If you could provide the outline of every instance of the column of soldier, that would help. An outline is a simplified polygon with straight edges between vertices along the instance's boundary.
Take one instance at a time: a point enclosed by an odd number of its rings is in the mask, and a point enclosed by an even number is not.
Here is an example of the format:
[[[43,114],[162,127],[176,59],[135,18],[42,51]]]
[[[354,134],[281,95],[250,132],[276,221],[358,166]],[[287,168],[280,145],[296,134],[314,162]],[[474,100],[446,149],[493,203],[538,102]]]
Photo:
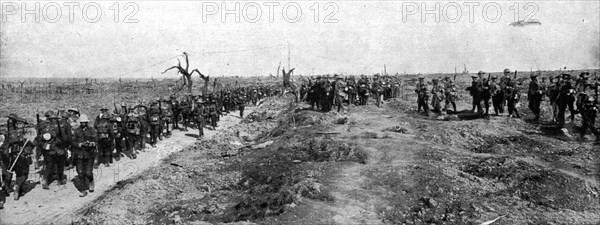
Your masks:
[[[119,161],[123,155],[135,160],[138,153],[145,150],[147,142],[154,147],[159,140],[170,137],[172,130],[177,129],[187,131],[189,126],[199,130],[198,140],[204,135],[203,128],[207,126],[214,130],[218,126],[219,118],[235,110],[239,110],[239,117],[243,118],[245,104],[255,104],[263,98],[277,93],[271,88],[256,86],[247,88],[241,87],[231,90],[224,90],[207,96],[195,95],[185,95],[180,101],[174,97],[157,99],[147,104],[131,106],[124,104],[118,109],[116,105],[112,114],[107,107],[103,107],[91,126],[89,117],[75,108],[64,110],[47,110],[41,119],[38,114],[35,127],[37,136],[32,140],[26,139],[27,131],[30,127],[27,120],[15,114],[9,114],[7,124],[7,132],[1,135],[0,144],[0,209],[2,209],[6,198],[11,191],[16,201],[22,196],[25,183],[28,179],[31,163],[36,169],[40,168],[42,189],[49,189],[49,184],[56,180],[58,185],[65,185],[68,181],[64,171],[76,167],[77,177],[72,180],[79,192],[79,196],[83,197],[94,190],[94,182],[93,169],[103,164],[108,168],[114,160]]]
[[[582,141],[588,129],[596,136],[596,140],[600,142],[600,132],[595,125],[595,121],[598,111],[598,91],[600,84],[600,78],[590,79],[590,72],[582,72],[573,85],[571,75],[567,73],[563,73],[555,77],[548,77],[550,82],[546,83],[546,77],[541,77],[541,82],[538,81],[538,74],[532,73],[527,92],[528,107],[534,115],[533,121],[539,121],[541,114],[541,105],[546,97],[552,109],[552,116],[551,121],[557,124],[559,128],[564,128],[566,108],[570,111],[570,122],[574,123],[576,113],[582,116],[582,127],[578,130]],[[495,115],[504,114],[504,107],[507,106],[508,117],[521,118],[517,106],[521,97],[519,85],[516,81],[517,72],[511,73],[510,69],[505,69],[501,78],[488,74],[482,71],[472,77],[472,83],[466,89],[472,97],[472,111],[485,116],[489,115],[490,106],[493,106]],[[445,77],[444,82],[440,83],[437,78],[432,80],[433,86],[429,92],[423,77],[420,77],[415,91],[418,95],[417,101],[419,113],[423,108],[425,115],[429,113],[428,101],[430,93],[432,98],[431,103],[433,110],[441,115],[447,112],[447,108],[450,104],[456,113],[456,89],[454,83],[449,77]],[[441,101],[445,101],[444,109],[441,109]]]
[[[344,113],[348,113],[344,107],[344,103],[355,105],[366,105],[370,97],[374,98],[376,106],[381,106],[383,100],[387,100],[393,98],[397,98],[400,93],[400,88],[401,84],[400,77],[386,76],[382,76],[375,74],[373,78],[368,78],[364,75],[361,75],[357,82],[354,76],[350,76],[343,78],[338,75],[331,76],[318,76],[314,79],[309,79],[308,83],[304,83],[301,88],[301,97],[310,104],[312,109],[328,112],[337,107],[337,112],[343,111]]]

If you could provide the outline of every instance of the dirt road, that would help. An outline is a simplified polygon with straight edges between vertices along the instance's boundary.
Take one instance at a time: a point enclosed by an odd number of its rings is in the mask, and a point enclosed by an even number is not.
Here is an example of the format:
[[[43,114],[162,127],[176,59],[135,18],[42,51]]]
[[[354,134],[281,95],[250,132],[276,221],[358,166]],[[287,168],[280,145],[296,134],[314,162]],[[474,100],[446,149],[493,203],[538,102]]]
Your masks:
[[[50,185],[50,190],[42,190],[40,183],[40,179],[38,174],[31,173],[28,181],[34,188],[23,196],[19,201],[13,201],[12,196],[8,197],[4,209],[0,210],[0,224],[64,224],[71,223],[80,208],[89,204],[119,182],[137,175],[147,169],[159,164],[161,160],[173,153],[180,151],[185,147],[195,143],[198,131],[195,129],[191,129],[187,132],[175,131],[170,138],[164,139],[157,144],[155,148],[151,147],[138,155],[137,159],[133,160],[125,157],[120,160],[109,167],[100,166],[99,168],[94,170],[94,174],[96,183],[95,191],[82,198],[78,196],[78,192],[72,182],[68,182],[66,186],[58,186],[55,182]],[[210,138],[220,130],[225,129],[241,121],[236,111],[222,118],[216,130],[205,129],[205,138]],[[69,181],[76,175],[75,168],[66,172]]]

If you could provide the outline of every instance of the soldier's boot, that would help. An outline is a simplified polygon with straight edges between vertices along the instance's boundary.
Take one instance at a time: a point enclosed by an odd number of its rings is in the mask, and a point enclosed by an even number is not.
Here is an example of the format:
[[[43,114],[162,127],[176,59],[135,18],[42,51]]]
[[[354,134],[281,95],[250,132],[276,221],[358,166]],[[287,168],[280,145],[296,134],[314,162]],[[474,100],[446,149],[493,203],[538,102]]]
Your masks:
[[[49,190],[48,182],[48,178],[43,178],[42,181],[42,188],[46,190]]]
[[[79,197],[83,197],[87,196],[87,191],[80,191]]]
[[[3,209],[4,207],[4,202],[1,202],[0,200],[0,209]]]
[[[88,187],[89,192],[94,192],[94,181],[91,181],[89,184],[89,189]]]
[[[15,201],[18,201],[20,197],[20,186],[18,185],[14,185],[13,197]]]

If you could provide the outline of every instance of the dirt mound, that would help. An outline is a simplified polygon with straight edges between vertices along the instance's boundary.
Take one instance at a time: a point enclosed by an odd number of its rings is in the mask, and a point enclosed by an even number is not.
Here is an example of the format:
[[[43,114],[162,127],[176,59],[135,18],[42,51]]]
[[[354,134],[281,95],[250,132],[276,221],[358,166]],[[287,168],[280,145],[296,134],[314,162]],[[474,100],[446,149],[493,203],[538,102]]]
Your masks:
[[[588,189],[585,181],[574,177],[570,176],[535,165],[508,157],[501,157],[497,158],[486,158],[479,161],[466,165],[462,170],[467,173],[483,178],[492,180],[504,183],[508,187],[500,192],[486,194],[492,196],[499,195],[514,196],[526,201],[536,204],[549,207],[554,209],[563,208],[579,211],[599,208],[599,200],[598,196],[593,196],[592,192],[598,192]]]

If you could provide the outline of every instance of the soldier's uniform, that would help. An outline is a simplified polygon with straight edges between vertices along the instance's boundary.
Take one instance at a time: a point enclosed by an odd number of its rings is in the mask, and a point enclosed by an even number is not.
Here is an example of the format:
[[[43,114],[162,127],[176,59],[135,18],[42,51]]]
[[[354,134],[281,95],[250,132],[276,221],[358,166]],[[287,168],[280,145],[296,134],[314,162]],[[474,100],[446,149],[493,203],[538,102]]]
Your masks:
[[[528,99],[529,103],[528,106],[530,110],[534,113],[535,117],[534,116],[534,121],[538,121],[540,117],[540,107],[543,95],[543,91],[537,80],[537,75],[533,74],[531,76],[531,81],[529,85],[528,94]]]
[[[204,135],[203,129],[205,125],[205,116],[206,112],[205,111],[205,107],[203,103],[199,101],[193,111],[194,121],[196,126],[199,131],[199,134],[198,139],[201,139]]]
[[[479,80],[478,84],[480,91],[481,89],[481,100],[485,109],[485,115],[489,115],[490,102],[491,96],[489,80],[483,77],[486,73],[482,71],[478,71]]]
[[[589,87],[592,86],[588,78],[589,73],[587,72],[581,72],[580,77],[576,82],[575,86],[575,90],[577,94],[576,105],[578,112],[583,106],[583,102],[588,99],[586,97],[590,96],[588,92]]]
[[[552,119],[553,123],[558,121],[558,98],[560,95],[560,91],[561,75],[558,75],[555,80],[551,77],[550,83],[548,87],[548,95],[550,104],[552,108],[553,115]]]
[[[357,105],[357,92],[356,81],[354,77],[352,76],[351,76],[347,83],[347,91],[349,104]]]
[[[191,110],[191,106],[189,104],[189,99],[183,100],[185,101],[180,102],[180,113],[182,117],[182,126],[184,131],[185,131],[189,130],[187,129],[190,125]]]
[[[142,136],[141,129],[141,123],[138,116],[135,112],[131,112],[127,115],[126,122],[126,132],[127,152],[131,154],[130,157],[134,159],[137,157],[137,150],[141,150],[141,139],[142,141],[141,134]]]
[[[40,131],[35,140],[37,148],[41,150],[44,157],[45,168],[42,177],[42,189],[49,189],[48,185],[52,182],[55,176],[60,186],[66,184],[66,176],[64,175],[65,163],[64,157],[66,156],[67,150],[70,146],[70,127],[63,127],[66,125],[59,120],[60,118],[53,111],[48,113],[52,115],[49,118],[48,124],[39,130]]]
[[[448,106],[448,105],[452,105],[454,111],[452,112],[457,113],[457,109],[455,99],[456,101],[456,89],[454,84],[452,80],[448,77],[446,77],[445,80],[446,80],[444,88],[445,89],[444,94],[445,92],[445,101],[444,112],[447,112]]]
[[[369,96],[369,84],[368,80],[363,76],[365,75],[361,75],[361,79],[358,82],[358,91],[359,101],[359,105],[367,105]]]
[[[346,114],[346,110],[343,105],[344,97],[346,94],[344,91],[345,85],[342,80],[343,79],[338,77],[334,84],[335,104],[336,104],[338,108],[337,110],[338,114],[342,109]]]
[[[557,120],[560,127],[564,127],[565,121],[565,113],[568,106],[571,113],[570,118],[572,122],[574,121],[575,109],[574,111],[575,94],[575,90],[570,81],[570,74],[562,74],[562,82],[559,88],[560,92],[557,101],[558,107],[558,111]]]
[[[94,128],[97,133],[97,151],[98,149],[97,160],[94,167],[96,167],[101,164],[104,164],[107,168],[110,162],[111,164],[113,159],[112,155],[114,147],[113,145],[114,139],[111,123],[110,121],[112,117],[108,112],[108,108],[101,108],[102,112],[96,118],[94,122]]]
[[[215,101],[211,101],[213,102],[210,102],[209,108],[210,126],[214,127],[213,128],[213,130],[215,130],[217,126],[217,120],[219,116],[219,111],[218,113],[217,105]]]
[[[156,147],[157,142],[160,135],[161,128],[161,124],[162,120],[161,119],[160,110],[159,106],[157,102],[153,102],[150,108],[149,114],[150,122],[149,120],[150,136],[150,144],[154,147]]]
[[[245,95],[241,94],[238,95],[237,103],[239,111],[240,118],[243,118],[245,106],[246,99]]]
[[[86,114],[82,114],[79,119],[80,125],[74,132],[72,143],[74,153],[73,153],[76,164],[76,168],[80,184],[75,186],[80,192],[80,197],[83,197],[87,195],[87,191],[94,192],[94,178],[93,174],[94,164],[94,160],[97,154],[96,148],[97,134],[96,130],[92,127],[88,126],[89,120]]]
[[[172,116],[173,129],[180,129],[179,126],[179,119],[181,112],[180,106],[180,102],[177,100],[175,96],[170,96],[170,98],[172,106],[173,118]]]
[[[0,194],[0,203],[4,203],[4,198],[12,188],[14,199],[18,200],[23,192],[23,186],[29,175],[29,167],[32,163],[31,155],[32,155],[35,144],[25,139],[25,126],[28,122],[14,114],[10,114],[8,117],[8,130],[5,136],[5,140],[0,149],[0,158],[4,167],[2,171],[4,185],[2,189],[4,193]],[[13,173],[16,177],[16,182],[11,185]],[[12,168],[12,173],[7,172]]]
[[[126,116],[122,115],[115,114],[111,119],[111,132],[113,135],[116,154],[113,156],[115,160],[119,161],[122,153],[123,153],[123,151],[127,149],[126,145],[126,122],[125,120]]]
[[[429,98],[428,93],[428,89],[427,85],[424,81],[424,77],[419,77],[419,82],[416,87],[415,91],[417,94],[417,101],[418,107],[417,112],[420,112],[422,107],[423,109],[425,114],[428,115],[429,114],[428,99]]]
[[[172,121],[173,116],[172,105],[170,101],[166,99],[162,99],[159,103],[160,108],[162,109],[160,111],[162,120],[161,127],[162,129],[160,133],[166,137],[170,137],[172,134],[173,124],[172,126],[173,120]]]
[[[500,84],[498,83],[497,78],[496,76],[492,76],[491,78],[490,87],[489,85],[490,94],[492,97],[492,104],[494,108],[494,111],[496,116],[503,112],[503,104],[502,106],[504,99],[504,92],[501,88]]]
[[[373,83],[372,91],[374,96],[376,99],[376,105],[379,107],[381,103],[383,95],[383,87],[382,82],[379,77],[379,75],[376,75],[374,80]]]
[[[431,91],[432,97],[431,104],[434,111],[441,115],[442,114],[441,105],[442,100],[443,102],[444,96],[444,88],[440,83],[439,85],[439,81],[437,78],[433,78],[435,79],[432,79],[432,87]]]
[[[588,129],[596,136],[596,141],[600,143],[600,131],[596,127],[595,123],[597,114],[599,110],[598,109],[598,100],[590,96],[586,99],[582,101],[581,115],[583,120],[582,125],[583,125],[581,130],[580,137],[583,139]]]
[[[79,113],[78,109],[74,108],[67,109],[69,116],[68,120],[67,118],[67,123],[69,123],[71,129],[70,132],[71,138],[73,134],[75,129],[79,127],[79,121],[78,123],[79,117]],[[73,158],[73,153],[72,148],[69,148],[69,156],[67,159],[66,166],[67,166],[66,170],[69,170],[75,167],[75,161]]]
[[[497,94],[498,96],[497,95],[498,100],[502,103],[499,106],[499,110],[498,110],[500,114],[504,113],[504,106],[507,104],[506,87],[510,81],[511,80],[510,75],[511,75],[511,71],[507,68],[503,70],[503,75],[500,79],[499,85],[500,87],[499,91],[500,90]]]
[[[514,115],[516,118],[520,118],[516,105],[519,101],[520,100],[520,96],[518,88],[517,88],[515,83],[510,80],[510,77],[506,84],[505,91],[505,96],[507,100],[508,115],[509,117]]]
[[[481,105],[481,94],[482,92],[480,83],[477,79],[479,77],[474,75],[472,76],[473,80],[471,84],[467,89],[472,97],[472,112],[475,112],[476,109],[478,113],[482,114],[483,112]]]

